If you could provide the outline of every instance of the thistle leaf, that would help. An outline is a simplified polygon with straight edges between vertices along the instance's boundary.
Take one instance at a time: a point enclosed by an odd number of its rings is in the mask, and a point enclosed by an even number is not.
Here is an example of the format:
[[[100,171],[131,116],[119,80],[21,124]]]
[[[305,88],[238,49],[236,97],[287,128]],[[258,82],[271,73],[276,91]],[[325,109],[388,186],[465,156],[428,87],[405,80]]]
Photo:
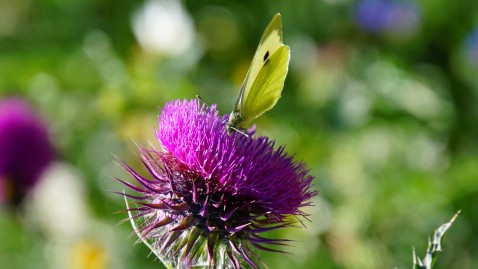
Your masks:
[[[438,257],[438,253],[442,251],[442,247],[441,245],[443,238],[445,234],[451,226],[460,213],[462,211],[458,211],[452,218],[450,221],[442,225],[436,230],[432,241],[429,240],[427,250],[424,258],[420,259],[416,254],[415,249],[413,251],[413,269],[431,269],[435,263]]]
[[[129,218],[134,231],[141,240],[152,252],[152,253],[156,255],[165,266],[165,267],[169,269],[173,269],[174,267],[172,266],[163,259],[162,258],[157,252],[153,246],[145,239],[137,227],[136,223],[135,222],[135,217],[134,219],[131,213],[129,204],[127,199],[126,196],[124,197],[126,205]]]

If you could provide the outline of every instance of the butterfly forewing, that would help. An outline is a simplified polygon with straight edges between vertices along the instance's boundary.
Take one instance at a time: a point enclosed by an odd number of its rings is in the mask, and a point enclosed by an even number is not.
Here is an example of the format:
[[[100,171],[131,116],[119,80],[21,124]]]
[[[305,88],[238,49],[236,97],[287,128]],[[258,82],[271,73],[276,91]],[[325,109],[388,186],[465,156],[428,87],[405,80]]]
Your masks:
[[[254,56],[247,74],[242,86],[243,90],[243,101],[247,97],[251,89],[258,74],[262,68],[264,64],[268,61],[270,56],[274,54],[282,45],[282,26],[281,17],[279,13],[274,16],[272,20],[267,27],[259,43],[258,47]]]
[[[290,51],[288,46],[282,46],[275,52],[265,64],[258,74],[247,97],[243,102],[243,116],[245,119],[245,124],[249,121],[259,116],[273,107],[281,96],[281,91],[283,87],[288,70],[288,64],[290,56]]]

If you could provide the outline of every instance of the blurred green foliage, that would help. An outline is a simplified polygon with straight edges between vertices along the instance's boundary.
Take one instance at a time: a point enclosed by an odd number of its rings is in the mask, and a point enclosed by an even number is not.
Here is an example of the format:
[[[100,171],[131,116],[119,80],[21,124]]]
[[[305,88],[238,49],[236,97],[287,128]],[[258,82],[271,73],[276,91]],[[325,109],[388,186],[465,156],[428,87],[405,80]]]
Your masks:
[[[421,254],[426,248],[426,238],[459,209],[463,211],[444,241],[444,249],[435,268],[478,268],[478,140],[478,55],[478,41],[472,38],[478,23],[478,1],[413,1],[419,20],[407,34],[388,29],[372,32],[362,25],[355,10],[361,2],[348,0],[304,1],[184,1],[179,13],[174,1],[121,1],[3,0],[0,4],[0,96],[19,95],[31,101],[48,122],[58,154],[58,162],[67,163],[83,190],[79,193],[88,220],[77,237],[62,241],[40,224],[44,212],[32,213],[28,201],[21,212],[0,211],[0,263],[9,268],[71,268],[161,268],[158,260],[148,254],[148,248],[127,238],[131,228],[128,223],[116,225],[127,213],[112,214],[125,208],[122,198],[107,191],[121,191],[123,187],[111,177],[128,178],[115,163],[115,155],[131,164],[139,165],[133,143],[158,145],[153,135],[159,109],[167,100],[200,97],[210,104],[216,103],[223,114],[230,112],[262,32],[274,13],[281,12],[283,19],[284,43],[291,46],[291,64],[282,97],[276,107],[256,121],[258,133],[270,136],[309,165],[320,193],[313,207],[306,209],[311,215],[305,229],[290,229],[277,235],[296,240],[289,250],[292,255],[261,253],[270,268],[411,268],[412,246]],[[161,16],[173,18],[167,28],[141,16],[155,14],[151,3],[164,7],[172,4],[176,9],[152,16],[162,23]],[[166,39],[172,35],[169,43],[159,48],[155,39]],[[47,208],[54,212],[61,200]],[[151,13],[143,11],[149,5]],[[54,189],[52,195],[64,189]]]

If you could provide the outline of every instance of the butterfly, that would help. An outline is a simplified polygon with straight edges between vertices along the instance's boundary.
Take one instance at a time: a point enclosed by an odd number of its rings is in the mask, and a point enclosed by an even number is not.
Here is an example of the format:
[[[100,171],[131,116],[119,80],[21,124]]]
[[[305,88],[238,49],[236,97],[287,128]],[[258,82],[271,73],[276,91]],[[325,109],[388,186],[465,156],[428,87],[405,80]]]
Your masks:
[[[230,115],[226,128],[229,134],[235,131],[240,132],[246,128],[250,122],[272,108],[277,102],[280,97],[288,70],[288,66],[290,58],[290,48],[283,44],[281,15],[277,12],[265,30],[262,36],[253,58],[247,74],[241,88],[233,110]]]

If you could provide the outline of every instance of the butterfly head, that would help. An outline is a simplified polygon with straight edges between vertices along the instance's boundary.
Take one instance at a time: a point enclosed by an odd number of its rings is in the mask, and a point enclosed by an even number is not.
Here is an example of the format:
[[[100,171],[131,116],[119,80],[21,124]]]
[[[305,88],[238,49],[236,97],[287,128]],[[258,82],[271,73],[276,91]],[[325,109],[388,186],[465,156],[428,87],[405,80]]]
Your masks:
[[[226,125],[226,129],[229,135],[235,132],[241,133],[247,137],[249,137],[249,136],[246,132],[246,130],[241,127],[241,125],[244,121],[244,119],[239,112],[234,111],[230,114],[228,122]]]

